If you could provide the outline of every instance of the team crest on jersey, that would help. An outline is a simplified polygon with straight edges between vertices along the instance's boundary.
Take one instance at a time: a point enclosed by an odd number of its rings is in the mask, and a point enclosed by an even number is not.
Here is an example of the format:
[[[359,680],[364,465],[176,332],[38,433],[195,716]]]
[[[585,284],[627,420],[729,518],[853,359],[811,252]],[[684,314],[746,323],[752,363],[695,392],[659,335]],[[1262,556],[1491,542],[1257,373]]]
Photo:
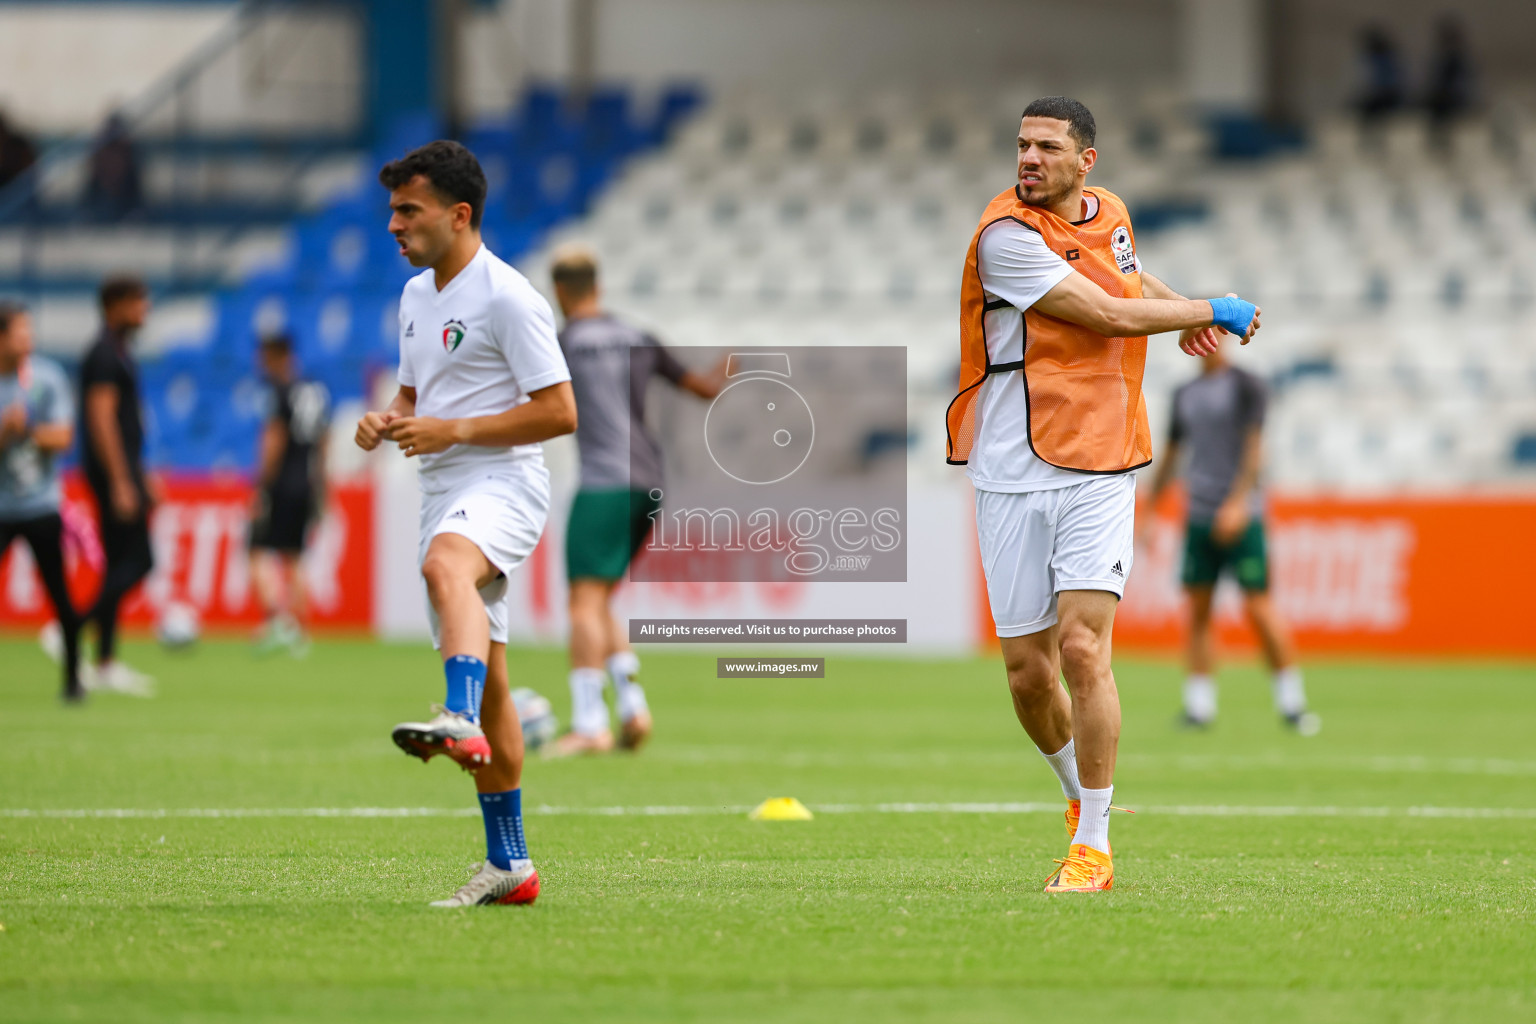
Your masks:
[[[1123,226],[1116,227],[1112,234],[1111,241],[1111,249],[1122,274],[1129,274],[1139,269],[1131,238],[1127,227]]]
[[[467,333],[467,328],[461,321],[453,320],[445,324],[443,328],[443,343],[446,351],[452,353],[457,349],[464,339]]]

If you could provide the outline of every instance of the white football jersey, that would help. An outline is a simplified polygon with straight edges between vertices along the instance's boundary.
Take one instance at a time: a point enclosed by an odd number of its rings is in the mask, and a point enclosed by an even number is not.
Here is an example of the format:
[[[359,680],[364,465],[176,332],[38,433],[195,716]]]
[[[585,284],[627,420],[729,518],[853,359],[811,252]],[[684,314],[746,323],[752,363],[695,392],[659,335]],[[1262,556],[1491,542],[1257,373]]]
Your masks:
[[[399,312],[400,346],[399,383],[416,389],[416,416],[450,419],[500,414],[527,401],[529,394],[571,378],[556,337],[553,314],[547,300],[516,270],[482,246],[470,263],[439,292],[430,268],[410,280],[403,289]],[[438,492],[475,473],[495,469],[516,460],[543,460],[541,443],[505,447],[456,445],[443,452],[420,456],[420,481],[423,491]]]

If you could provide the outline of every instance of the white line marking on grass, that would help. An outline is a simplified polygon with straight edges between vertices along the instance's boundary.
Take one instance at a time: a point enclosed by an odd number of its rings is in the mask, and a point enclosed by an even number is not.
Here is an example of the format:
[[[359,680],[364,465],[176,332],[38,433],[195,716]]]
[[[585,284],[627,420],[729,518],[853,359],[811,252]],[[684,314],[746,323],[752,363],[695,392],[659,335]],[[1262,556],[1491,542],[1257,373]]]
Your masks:
[[[1350,755],[1295,756],[1275,755],[1212,755],[1190,754],[1159,755],[1127,754],[1119,760],[1156,767],[1172,765],[1181,770],[1207,770],[1228,769],[1251,770],[1293,769],[1306,770],[1341,770],[1384,774],[1536,775],[1536,762],[1496,758]]]
[[[479,817],[480,811],[473,807],[454,808],[318,807],[314,808],[62,809],[0,808],[0,818],[78,819],[327,818],[402,818]],[[1536,808],[1492,808],[1413,806],[1402,808],[1379,806],[1231,805],[1148,805],[1132,810],[1157,816],[1198,817],[1388,817],[1500,819],[1536,819]],[[1061,802],[949,802],[937,803],[809,804],[815,814],[1005,814],[1062,813]],[[575,816],[681,816],[744,815],[750,808],[745,805],[689,806],[567,806],[531,805],[529,814]]]
[[[124,819],[169,818],[391,818],[479,816],[480,811],[473,808],[379,808],[373,807],[317,808],[232,808],[128,809],[0,809],[0,817],[23,818],[119,818]]]
[[[1411,755],[1335,755],[1274,753],[1253,755],[1121,753],[1119,764],[1184,771],[1214,771],[1218,770],[1348,772],[1400,775],[1407,774],[1523,776],[1536,775],[1536,760],[1464,757],[1434,757]],[[648,753],[648,758],[694,764],[770,762],[789,768],[863,766],[914,767],[945,766],[955,764],[1016,764],[1022,755],[1015,749],[912,752],[874,751],[855,753],[836,751],[771,750],[744,746],[674,746]]]

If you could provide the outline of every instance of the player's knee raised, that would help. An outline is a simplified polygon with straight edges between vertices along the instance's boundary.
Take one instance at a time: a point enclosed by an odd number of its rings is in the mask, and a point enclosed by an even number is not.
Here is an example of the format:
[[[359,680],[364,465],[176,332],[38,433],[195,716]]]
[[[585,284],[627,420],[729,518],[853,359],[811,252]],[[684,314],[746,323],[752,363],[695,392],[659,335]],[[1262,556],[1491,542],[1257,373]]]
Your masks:
[[[430,591],[437,592],[454,586],[463,581],[473,583],[472,573],[455,558],[431,550],[422,562],[421,573]]]

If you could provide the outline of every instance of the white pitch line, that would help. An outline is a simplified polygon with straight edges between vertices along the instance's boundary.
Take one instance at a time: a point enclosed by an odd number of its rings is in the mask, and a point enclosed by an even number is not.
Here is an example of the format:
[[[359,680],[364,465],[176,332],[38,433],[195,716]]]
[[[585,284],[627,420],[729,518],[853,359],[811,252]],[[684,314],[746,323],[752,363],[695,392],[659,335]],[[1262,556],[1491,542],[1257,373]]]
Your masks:
[[[1421,774],[1536,776],[1536,761],[1492,758],[1367,755],[1324,755],[1288,756],[1280,754],[1243,755],[1121,753],[1118,762],[1123,765],[1184,771],[1223,770],[1254,771],[1319,771],[1400,775]],[[951,750],[911,753],[888,751],[853,753],[833,751],[770,751],[746,746],[673,746],[647,755],[656,759],[693,764],[704,764],[772,761],[791,768],[860,766],[919,767],[959,764],[1016,764],[1021,755],[1018,750]]]
[[[317,807],[313,808],[63,809],[0,808],[0,818],[75,819],[328,818],[394,818],[479,817],[478,808]],[[1536,808],[1493,808],[1414,806],[1399,808],[1380,806],[1232,805],[1154,805],[1134,808],[1137,812],[1157,816],[1192,817],[1330,817],[1520,819],[1536,819]],[[953,802],[943,803],[810,804],[812,811],[823,814],[1008,814],[1061,813],[1061,802]],[[529,814],[576,816],[675,816],[744,815],[750,808],[744,805],[692,806],[595,806],[587,807],[531,805]]]

